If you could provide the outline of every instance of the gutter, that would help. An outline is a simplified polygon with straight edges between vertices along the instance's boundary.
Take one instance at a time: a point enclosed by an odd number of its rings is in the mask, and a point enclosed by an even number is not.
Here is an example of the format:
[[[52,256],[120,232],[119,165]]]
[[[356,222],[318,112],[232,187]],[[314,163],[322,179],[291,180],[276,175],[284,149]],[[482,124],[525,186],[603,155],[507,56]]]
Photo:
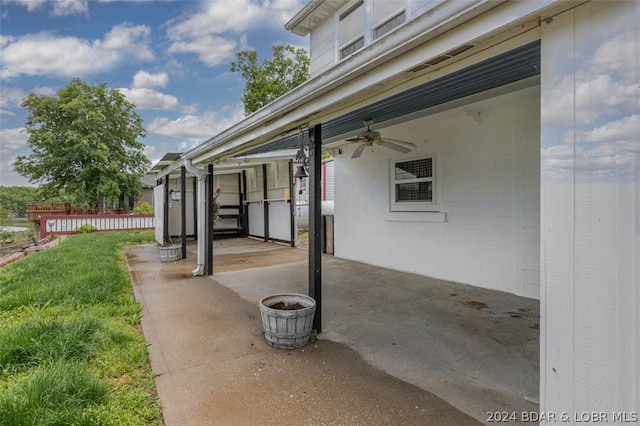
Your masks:
[[[401,27],[396,31],[407,33],[399,44],[389,48],[392,37],[383,37],[324,73],[314,77],[226,130],[184,153],[183,158],[195,159],[197,163],[203,161],[203,154],[218,147],[222,148],[207,156],[206,160],[214,160],[266,143],[285,132],[294,131],[302,124],[316,125],[322,119],[316,115],[327,108],[349,97],[342,94],[330,95],[331,92],[364,74],[369,74],[375,69],[417,46],[442,34],[447,30],[455,27],[503,3],[506,0],[475,0],[471,2],[446,2],[437,8],[440,21],[433,23],[432,14],[426,14]],[[407,64],[406,70],[427,60],[428,58],[415,58],[415,64]],[[540,9],[555,0],[545,0],[530,9]],[[313,110],[300,108],[311,103],[319,106]],[[330,105],[321,105],[316,101],[323,96],[329,98],[324,102]],[[235,139],[236,143],[227,148],[222,147]],[[435,57],[449,50],[433,53]],[[356,93],[356,90],[345,89],[347,93]],[[383,75],[380,80],[391,77]],[[364,90],[361,86],[357,90]],[[361,81],[356,82],[361,85]]]
[[[222,132],[184,153],[181,158],[192,160],[195,164],[227,158],[265,144],[292,131],[297,131],[300,125],[312,126],[344,114],[344,109],[359,103],[367,102],[369,98],[359,98],[350,94],[373,93],[370,89],[388,82],[392,84],[384,89],[387,95],[402,84],[393,83],[392,79],[423,63],[470,41],[496,34],[533,18],[555,6],[572,6],[575,1],[562,2],[557,0],[547,0],[508,2],[504,0],[475,0],[471,2],[446,2],[396,30],[396,34],[381,38],[322,74],[316,76]],[[486,16],[478,21],[471,21],[482,15]],[[397,45],[392,45],[395,38],[400,39]],[[404,55],[414,49],[416,54]]]
[[[184,158],[183,163],[185,169],[194,174],[197,179],[197,223],[197,267],[192,272],[193,276],[203,275],[205,267],[205,254],[206,232],[206,226],[205,222],[206,203],[205,184],[204,180],[206,175],[203,171],[195,167],[190,160]]]

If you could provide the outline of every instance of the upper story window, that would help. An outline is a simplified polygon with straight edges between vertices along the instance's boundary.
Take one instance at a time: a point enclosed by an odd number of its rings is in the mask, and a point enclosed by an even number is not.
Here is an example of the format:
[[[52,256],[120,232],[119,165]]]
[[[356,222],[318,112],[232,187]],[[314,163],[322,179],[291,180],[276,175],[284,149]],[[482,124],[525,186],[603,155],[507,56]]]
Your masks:
[[[337,18],[337,44],[339,61],[343,59],[410,20],[432,9],[445,2],[447,0],[358,0],[349,4],[338,13]]]
[[[382,1],[372,1],[372,17],[373,39],[378,38],[405,22],[405,0],[386,0]]]
[[[342,59],[363,47],[364,47],[365,11],[364,0],[360,0],[348,8],[339,15],[339,43],[340,59]]]

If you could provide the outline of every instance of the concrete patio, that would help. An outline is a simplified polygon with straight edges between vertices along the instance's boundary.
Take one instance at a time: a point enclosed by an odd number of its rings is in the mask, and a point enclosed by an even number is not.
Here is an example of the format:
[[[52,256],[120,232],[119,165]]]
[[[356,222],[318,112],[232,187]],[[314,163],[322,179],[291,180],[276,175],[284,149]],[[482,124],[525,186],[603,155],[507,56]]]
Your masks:
[[[128,247],[127,258],[134,282],[136,297],[143,306],[143,329],[149,343],[151,357],[166,424],[459,424],[488,423],[488,412],[514,412],[519,420],[522,413],[538,411],[539,363],[539,301],[338,259],[327,255],[323,257],[323,330],[317,343],[299,349],[285,350],[269,347],[262,336],[258,300],[267,295],[283,292],[307,293],[307,251],[249,239],[222,239],[214,242],[214,275],[210,277],[190,277],[190,271],[195,268],[195,246],[190,245],[188,259],[170,263],[160,263],[157,245]],[[279,377],[290,377],[280,384]]]

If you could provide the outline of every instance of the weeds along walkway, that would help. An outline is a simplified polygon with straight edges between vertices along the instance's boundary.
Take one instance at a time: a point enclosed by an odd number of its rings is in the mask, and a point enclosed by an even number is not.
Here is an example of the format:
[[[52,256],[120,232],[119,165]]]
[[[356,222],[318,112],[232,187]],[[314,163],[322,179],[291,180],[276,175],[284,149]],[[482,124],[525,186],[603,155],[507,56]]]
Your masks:
[[[132,424],[162,425],[160,406],[156,394],[145,341],[140,328],[140,307],[133,298],[131,280],[124,262],[123,245],[153,241],[153,232],[146,231],[87,234],[71,236],[54,249],[35,253],[0,269],[0,414],[0,425],[71,424],[113,425]]]

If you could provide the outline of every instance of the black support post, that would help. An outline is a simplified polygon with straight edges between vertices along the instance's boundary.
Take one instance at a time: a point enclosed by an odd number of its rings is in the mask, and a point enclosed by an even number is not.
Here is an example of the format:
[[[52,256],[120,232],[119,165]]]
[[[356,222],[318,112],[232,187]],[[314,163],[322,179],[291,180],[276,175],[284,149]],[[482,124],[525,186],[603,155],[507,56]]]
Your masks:
[[[214,217],[213,212],[214,192],[213,165],[209,164],[207,168],[208,173],[206,179],[206,225],[206,248],[205,269],[206,275],[213,275],[213,239]]]
[[[321,164],[322,154],[321,125],[317,124],[313,128],[309,129],[309,275],[308,279],[309,283],[309,296],[314,298],[316,302],[316,308],[313,327],[319,333],[321,332],[322,316],[322,291],[321,268],[321,246],[322,226],[321,203]]]
[[[186,169],[183,165],[181,168],[181,248],[182,254],[181,258],[186,259],[187,250],[186,239]]]
[[[289,160],[289,195],[290,217],[290,231],[291,239],[290,243],[291,247],[295,247],[296,233],[295,212],[295,208],[294,201],[296,197],[294,195],[295,188],[293,179],[293,160]]]
[[[244,202],[246,199],[247,189],[247,185],[246,170],[242,170],[242,184],[241,191],[243,204],[242,202],[242,215],[243,237],[247,237],[249,234],[249,221],[248,212],[249,206],[247,203],[245,206]]]

